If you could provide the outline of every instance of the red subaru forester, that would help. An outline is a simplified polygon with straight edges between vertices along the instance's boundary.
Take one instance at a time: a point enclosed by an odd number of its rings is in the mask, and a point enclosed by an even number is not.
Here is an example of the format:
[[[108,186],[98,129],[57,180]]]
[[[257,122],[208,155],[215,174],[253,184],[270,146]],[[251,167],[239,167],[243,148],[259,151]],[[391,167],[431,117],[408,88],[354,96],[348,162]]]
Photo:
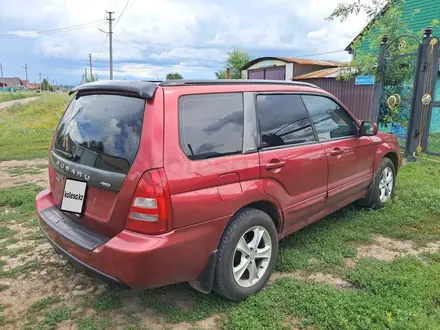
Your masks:
[[[316,86],[304,83],[272,81],[232,80],[200,81],[176,80],[158,83],[138,81],[100,81],[79,86],[71,91],[76,93],[57,127],[50,149],[49,164],[50,188],[37,195],[36,202],[41,228],[54,248],[86,273],[128,288],[149,288],[187,281],[197,290],[207,293],[214,289],[228,299],[239,300],[259,291],[266,283],[275,266],[278,250],[278,241],[287,235],[355,201],[366,206],[380,208],[393,196],[396,174],[401,162],[398,141],[394,135],[377,133],[377,125],[367,121],[360,122],[334,97]]]

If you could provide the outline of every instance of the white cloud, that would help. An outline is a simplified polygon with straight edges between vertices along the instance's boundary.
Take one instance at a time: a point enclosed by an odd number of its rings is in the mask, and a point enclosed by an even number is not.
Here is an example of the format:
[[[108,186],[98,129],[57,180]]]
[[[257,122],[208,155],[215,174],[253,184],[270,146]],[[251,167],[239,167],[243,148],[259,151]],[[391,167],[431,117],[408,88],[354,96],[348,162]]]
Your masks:
[[[309,31],[311,32],[307,33],[307,37],[310,39],[318,39],[320,40],[327,36],[327,29],[325,28],[321,28],[321,29],[314,31]]]
[[[217,69],[222,67],[225,53],[233,45],[248,51],[254,56],[275,56],[279,55],[299,57],[303,54],[321,53],[345,48],[352,39],[366,24],[364,16],[352,18],[343,23],[336,21],[329,22],[325,20],[340,0],[310,0],[306,2],[301,0],[259,0],[247,1],[225,0],[220,1],[192,0],[159,0],[151,1],[132,0],[114,30],[114,60],[125,64],[131,61],[144,62],[146,66],[139,67],[137,72],[125,67],[120,75],[131,74],[138,76],[156,76],[155,70],[160,72],[170,69],[170,65],[178,65],[173,69],[198,75],[211,74]],[[19,5],[3,7],[0,13],[1,29],[15,35],[34,36],[26,39],[33,43],[26,52],[33,51],[32,56],[37,57],[44,56],[43,60],[50,64],[53,59],[75,61],[81,66],[86,66],[89,52],[94,60],[99,56],[99,64],[104,67],[108,58],[108,42],[102,47],[105,35],[97,29],[107,30],[107,20],[83,28],[51,34],[38,35],[34,32],[61,28],[104,19],[106,9],[114,10],[117,20],[127,0],[78,0],[74,1],[62,0],[18,0]],[[315,58],[329,58],[347,60],[349,54],[338,53]],[[2,49],[14,43],[16,38],[0,39]]]
[[[38,33],[35,31],[24,31],[18,30],[16,31],[9,31],[8,34],[13,35],[20,37],[28,37],[33,38],[38,37]]]

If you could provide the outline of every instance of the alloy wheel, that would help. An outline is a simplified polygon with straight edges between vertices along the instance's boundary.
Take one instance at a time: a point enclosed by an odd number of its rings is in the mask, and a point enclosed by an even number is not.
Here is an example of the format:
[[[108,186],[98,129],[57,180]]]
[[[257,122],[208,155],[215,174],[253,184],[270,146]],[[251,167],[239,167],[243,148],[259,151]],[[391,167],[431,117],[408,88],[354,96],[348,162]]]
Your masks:
[[[232,262],[232,268],[233,276],[237,284],[242,287],[250,287],[256,284],[263,276],[267,270],[271,258],[272,250],[272,242],[269,232],[264,227],[258,226],[254,226],[245,232],[243,236],[239,240],[235,249]]]
[[[384,203],[390,199],[392,194],[394,180],[393,176],[393,172],[391,168],[387,167],[382,171],[379,184],[379,191],[380,195],[379,196],[380,200]]]

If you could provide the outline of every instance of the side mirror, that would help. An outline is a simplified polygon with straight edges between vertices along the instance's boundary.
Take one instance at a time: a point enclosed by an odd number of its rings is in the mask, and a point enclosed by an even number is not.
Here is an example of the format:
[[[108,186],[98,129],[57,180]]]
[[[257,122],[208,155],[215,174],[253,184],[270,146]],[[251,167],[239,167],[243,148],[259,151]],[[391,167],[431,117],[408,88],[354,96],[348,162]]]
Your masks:
[[[373,136],[377,134],[378,132],[378,126],[376,123],[368,121],[363,121],[361,122],[360,131],[360,135],[363,136]]]

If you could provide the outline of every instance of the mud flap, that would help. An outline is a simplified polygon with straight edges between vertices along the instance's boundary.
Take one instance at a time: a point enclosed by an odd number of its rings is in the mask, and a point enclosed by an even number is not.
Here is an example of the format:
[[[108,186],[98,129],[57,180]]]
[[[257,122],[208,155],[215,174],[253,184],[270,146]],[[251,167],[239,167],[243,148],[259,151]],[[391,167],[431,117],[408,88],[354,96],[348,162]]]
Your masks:
[[[212,291],[214,283],[215,269],[217,258],[217,249],[216,251],[212,252],[204,268],[195,281],[189,281],[190,286],[196,290],[203,293],[208,294]]]

